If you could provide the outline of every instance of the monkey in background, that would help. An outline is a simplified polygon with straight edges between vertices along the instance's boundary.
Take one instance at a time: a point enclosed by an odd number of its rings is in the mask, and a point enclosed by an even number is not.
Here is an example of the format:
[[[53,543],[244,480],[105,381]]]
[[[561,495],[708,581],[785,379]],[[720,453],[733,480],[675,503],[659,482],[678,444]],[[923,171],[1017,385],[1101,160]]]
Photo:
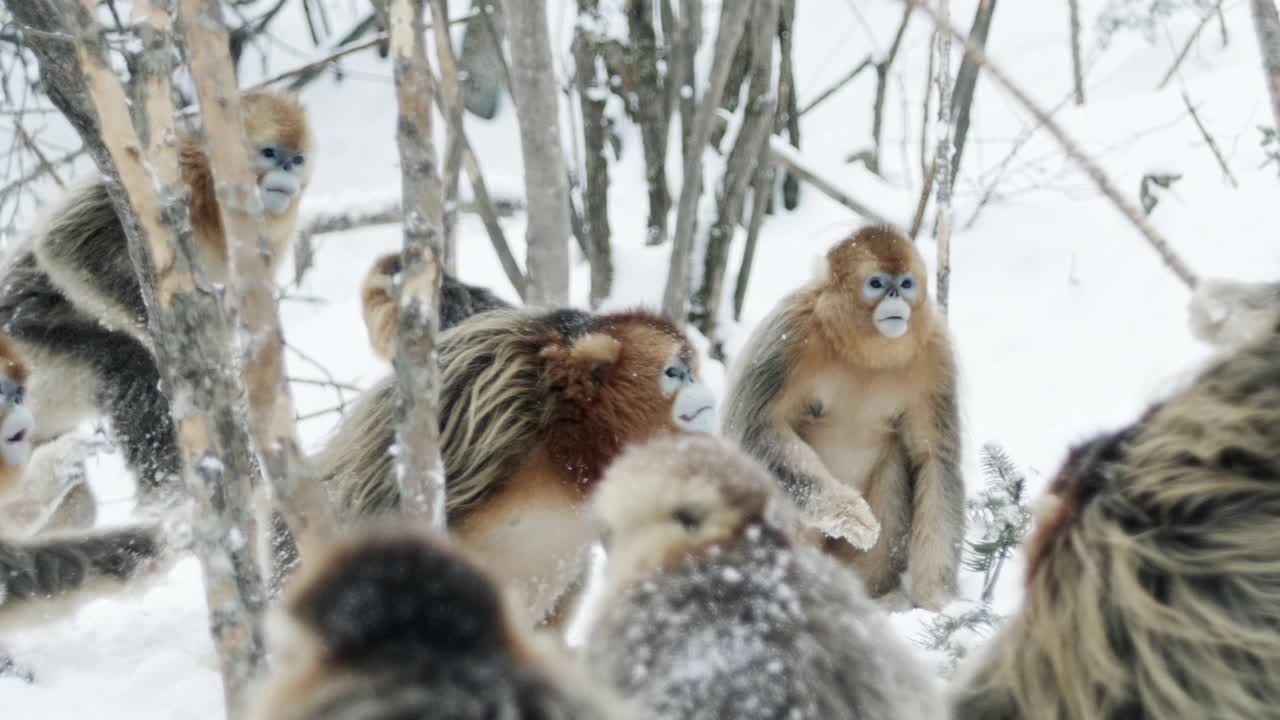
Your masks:
[[[510,609],[497,583],[463,552],[440,537],[401,528],[372,528],[355,532],[334,545],[302,571],[268,633],[278,670],[259,691],[251,717],[257,720],[396,720],[407,718],[538,720],[625,720],[636,716],[606,693],[593,687],[569,660],[536,643]]]
[[[66,433],[88,416],[108,416],[113,434],[137,480],[141,502],[146,505],[179,488],[180,460],[169,405],[159,388],[160,378],[147,330],[147,313],[122,226],[108,195],[105,180],[98,178],[71,192],[25,248],[16,253],[0,279],[0,329],[7,332],[36,369],[31,378],[29,403],[41,422],[33,441],[41,443]],[[311,177],[313,141],[303,108],[289,95],[252,91],[242,96],[244,130],[251,147],[270,242],[272,273],[280,263],[296,221],[300,197]],[[181,180],[189,187],[190,221],[205,276],[211,284],[225,284],[229,275],[228,250],[208,160],[195,133],[183,132],[179,140]]]
[[[582,509],[606,467],[626,445],[662,431],[709,432],[714,428],[715,398],[699,380],[697,352],[683,333],[663,317],[640,310],[597,315],[577,310],[521,310],[489,310],[441,334],[437,345],[440,379],[440,449],[446,472],[447,509],[450,532],[490,570],[514,588],[532,621],[558,621],[586,570],[595,532]],[[397,511],[400,499],[394,471],[395,413],[399,388],[392,376],[370,388],[342,420],[333,437],[311,459],[327,486],[339,516],[351,519]]]
[[[1272,324],[1266,335],[1208,366],[1190,385],[1150,408],[1129,427],[1100,435],[1073,449],[1049,488],[1026,546],[1026,584],[1023,605],[981,651],[962,664],[953,683],[952,704],[957,720],[1128,720],[1136,718],[1196,718],[1200,720],[1260,720],[1280,718],[1280,547],[1274,537],[1280,522],[1280,334]]]
[[[906,237],[888,226],[866,226],[829,250],[813,283],[784,298],[750,336],[729,379],[722,426],[725,434],[770,468],[800,507],[809,525],[827,536],[825,546],[856,569],[873,598],[897,591],[904,571],[910,570],[910,601],[914,606],[937,610],[955,596],[965,522],[955,365],[950,340],[929,296],[926,270],[920,254]]]
[[[707,436],[661,436],[645,444],[630,447],[610,468],[591,505],[606,537],[607,557],[600,588],[587,591],[601,609],[597,617],[587,613],[586,663],[624,698],[640,702],[655,718],[767,720],[937,720],[946,716],[939,689],[896,635],[886,614],[866,596],[856,575],[796,534],[800,526],[793,506],[764,467],[723,440]]]
[[[385,254],[377,258],[367,273],[361,285],[361,303],[363,317],[372,350],[377,357],[389,362],[394,354],[398,315],[396,285],[401,269],[402,258],[400,252]],[[465,283],[444,271],[439,301],[439,330],[444,331],[460,323],[473,315],[495,309],[508,309],[513,307],[486,288]]]
[[[8,527],[0,525],[0,625],[21,623],[33,619],[44,621],[58,615],[64,615],[109,587],[121,585],[148,568],[159,556],[163,545],[159,529],[152,527],[123,528],[92,532],[50,534],[33,541],[10,539]],[[31,452],[31,439],[35,425],[33,415],[25,404],[26,382],[30,372],[10,339],[0,334],[0,501],[18,490]],[[0,648],[0,674],[18,674],[30,680],[29,674],[22,670]]]

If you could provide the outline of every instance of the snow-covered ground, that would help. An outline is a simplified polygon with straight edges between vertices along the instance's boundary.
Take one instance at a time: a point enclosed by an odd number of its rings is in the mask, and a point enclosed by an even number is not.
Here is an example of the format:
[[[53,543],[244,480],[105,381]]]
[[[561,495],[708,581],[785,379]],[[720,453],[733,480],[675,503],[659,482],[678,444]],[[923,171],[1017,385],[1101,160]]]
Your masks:
[[[969,227],[978,199],[1029,122],[1027,115],[994,85],[982,80],[957,190],[950,321],[961,369],[965,462],[970,495],[982,488],[978,450],[987,442],[1000,442],[1029,475],[1034,496],[1052,474],[1071,442],[1124,421],[1193,372],[1209,354],[1186,330],[1186,290],[1044,132],[1038,133],[1013,157],[993,199]],[[1280,272],[1278,180],[1276,167],[1263,167],[1258,126],[1272,124],[1247,2],[1225,3],[1230,42],[1224,49],[1215,26],[1205,33],[1168,89],[1153,90],[1177,53],[1162,29],[1152,45],[1136,34],[1119,36],[1106,51],[1097,50],[1093,22],[1104,1],[1082,0],[1088,78],[1086,107],[1065,104],[1056,116],[1136,202],[1140,177],[1154,170],[1181,173],[1182,179],[1163,195],[1151,219],[1200,275],[1273,280]],[[39,720],[80,717],[87,706],[99,718],[215,720],[222,717],[221,689],[208,636],[199,565],[189,557],[142,588],[92,603],[70,618],[3,636],[4,644],[39,676],[35,685],[0,678],[0,719]],[[919,131],[930,32],[923,18],[914,19],[894,69],[886,109],[883,181],[844,159],[869,144],[874,78],[869,72],[802,119],[802,157],[850,193],[905,224],[920,184]],[[348,61],[344,80],[315,82],[301,94],[316,124],[320,157],[306,206],[373,205],[398,195],[395,110],[389,64],[368,56]],[[367,349],[357,301],[358,282],[374,256],[400,244],[398,228],[389,226],[318,237],[317,264],[282,310],[289,342],[345,382],[364,387],[387,370]],[[742,323],[727,328],[730,354],[778,299],[808,277],[815,257],[861,222],[842,207],[806,187],[799,211],[772,216],[765,222]],[[796,78],[801,106],[868,55],[884,51],[901,11],[899,2],[802,1],[797,12]],[[998,6],[988,51],[1044,105],[1058,105],[1071,89],[1066,3],[1012,2]],[[616,290],[608,306],[659,303],[668,249],[643,248],[645,198],[639,136],[628,127],[624,157],[612,170],[611,220],[616,254]],[[468,131],[491,186],[510,195],[521,192],[520,153],[511,102],[505,97],[497,119],[487,122],[468,115]],[[460,228],[460,276],[514,299],[478,219],[464,215]],[[92,460],[90,477],[103,500],[104,523],[129,521],[132,486],[116,453]],[[1222,149],[1240,187],[1230,187],[1181,102],[1183,85]],[[1007,613],[1019,601],[1021,565],[1018,557],[1003,570],[994,610]],[[296,384],[293,391],[301,414],[336,406],[334,390]],[[572,2],[552,2],[559,66],[566,69]],[[339,416],[329,412],[300,424],[305,438],[314,448]],[[298,64],[306,53],[273,47],[269,68],[247,68],[261,74]],[[900,632],[914,637],[930,613],[915,611],[894,617]],[[589,272],[582,262],[574,267],[573,299],[585,307]],[[503,222],[518,257],[523,257],[523,219],[518,215]],[[1195,26],[1192,12],[1167,24],[1177,46]],[[342,28],[364,4],[333,1],[334,23]],[[287,357],[294,377],[322,378],[301,354]],[[302,10],[292,4],[285,19],[303,48]],[[952,0],[953,14],[967,26],[977,0]],[[708,362],[709,382],[721,389],[724,369]],[[708,189],[718,180],[720,163],[709,154]],[[965,575],[964,594],[976,598],[978,578]],[[673,143],[671,176],[678,189],[678,151]],[[744,240],[735,240],[729,287]],[[932,263],[934,247],[926,238],[920,245]]]

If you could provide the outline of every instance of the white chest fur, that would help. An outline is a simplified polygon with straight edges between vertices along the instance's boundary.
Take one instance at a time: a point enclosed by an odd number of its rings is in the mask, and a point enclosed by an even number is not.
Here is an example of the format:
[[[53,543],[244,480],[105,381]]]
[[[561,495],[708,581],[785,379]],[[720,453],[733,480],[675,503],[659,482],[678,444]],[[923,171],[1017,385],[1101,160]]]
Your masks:
[[[497,576],[506,580],[507,587],[515,597],[517,607],[527,608],[531,622],[539,621],[554,610],[558,600],[574,581],[584,574],[589,564],[589,547],[595,538],[587,513],[578,505],[569,502],[562,496],[550,494],[526,495],[522,503],[507,503],[486,513],[484,518],[462,529],[463,540]]]
[[[806,405],[802,406],[798,430],[803,438],[817,453],[826,467],[836,478],[861,491],[891,444],[886,440],[895,430],[894,423],[906,408],[909,397],[908,388],[893,378],[862,375],[857,379],[836,370],[827,370],[811,379]]]

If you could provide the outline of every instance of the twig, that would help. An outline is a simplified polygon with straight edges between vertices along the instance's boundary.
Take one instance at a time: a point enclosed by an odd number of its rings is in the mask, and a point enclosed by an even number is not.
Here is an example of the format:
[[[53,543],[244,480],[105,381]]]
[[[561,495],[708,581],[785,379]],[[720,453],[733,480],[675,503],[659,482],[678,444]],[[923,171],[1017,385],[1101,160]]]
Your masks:
[[[330,380],[321,380],[309,378],[289,377],[287,382],[312,386],[329,387],[342,391],[347,391],[355,393],[361,392],[361,388],[351,384],[338,382]]]
[[[799,115],[803,116],[829,98],[854,79],[863,71],[873,66],[872,56],[867,56],[852,70],[822,91],[812,100],[799,110]]]
[[[31,182],[35,181],[48,172],[48,168],[42,164],[26,174],[0,188],[0,201],[12,192]],[[70,163],[84,154],[86,149],[82,147],[52,161],[48,167]]]
[[[914,4],[931,18],[937,27],[965,44],[967,53],[972,54],[975,61],[985,66],[992,78],[1040,123],[1046,127],[1074,162],[1078,164],[1098,188],[1139,232],[1180,280],[1190,288],[1195,286],[1197,277],[1176,253],[1168,242],[1114,185],[1106,174],[1052,118],[1033,100],[997,65],[989,61],[984,52],[970,43],[947,22],[941,19],[930,7],[915,0],[902,0]]]
[[[1203,124],[1185,89],[1180,93],[1194,123],[1209,147],[1223,172],[1233,188],[1238,188],[1239,184],[1229,167],[1215,140]]]
[[[34,141],[23,125],[20,117],[14,118],[14,125],[17,132],[24,145],[36,156],[42,169],[50,175],[55,182],[60,188],[65,189],[66,185],[58,174],[56,170],[47,157]]]
[[[1215,7],[1207,11],[1188,38],[1172,64],[1157,86],[1157,89],[1164,89],[1173,77],[1189,53],[1195,42],[1201,33],[1221,8],[1222,0],[1219,0]]]
[[[1074,96],[1076,105],[1082,107],[1085,103],[1085,98],[1083,72],[1080,47],[1080,16],[1078,0],[1068,0],[1069,9],[1070,42],[1071,50]]]

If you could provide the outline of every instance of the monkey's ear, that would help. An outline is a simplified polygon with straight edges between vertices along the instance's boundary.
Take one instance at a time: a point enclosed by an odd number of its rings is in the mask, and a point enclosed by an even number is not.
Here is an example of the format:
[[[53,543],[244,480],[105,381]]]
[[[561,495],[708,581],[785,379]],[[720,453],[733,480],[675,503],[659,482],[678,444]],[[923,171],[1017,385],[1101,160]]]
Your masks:
[[[569,347],[551,346],[543,349],[541,355],[548,360],[547,371],[555,383],[565,388],[566,395],[571,396],[582,393],[592,396],[595,385],[599,382],[601,371],[617,362],[621,352],[622,342],[604,333],[590,333],[575,339]]]

